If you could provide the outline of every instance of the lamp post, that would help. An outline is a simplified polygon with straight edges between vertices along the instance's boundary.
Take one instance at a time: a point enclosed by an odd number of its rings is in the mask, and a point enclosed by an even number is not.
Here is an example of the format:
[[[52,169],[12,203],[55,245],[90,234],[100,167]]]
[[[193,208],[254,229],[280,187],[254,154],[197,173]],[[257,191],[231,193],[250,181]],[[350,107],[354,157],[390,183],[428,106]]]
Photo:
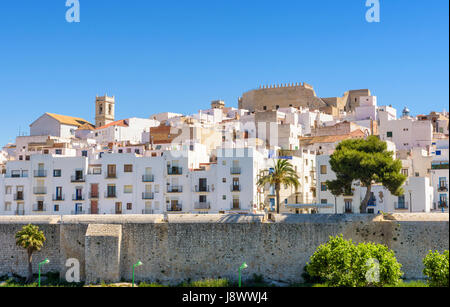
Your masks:
[[[41,285],[41,266],[44,264],[48,264],[50,262],[48,258],[46,258],[46,259],[38,264],[38,287],[42,286]]]
[[[135,273],[135,268],[143,265],[144,264],[140,261],[137,262],[137,263],[133,265],[132,270],[132,287],[134,287]]]
[[[412,190],[409,190],[410,200],[410,213],[414,212],[412,210]]]
[[[248,266],[245,262],[240,266],[239,271],[239,287],[243,286],[242,285],[241,280],[241,271],[244,269],[248,268]]]

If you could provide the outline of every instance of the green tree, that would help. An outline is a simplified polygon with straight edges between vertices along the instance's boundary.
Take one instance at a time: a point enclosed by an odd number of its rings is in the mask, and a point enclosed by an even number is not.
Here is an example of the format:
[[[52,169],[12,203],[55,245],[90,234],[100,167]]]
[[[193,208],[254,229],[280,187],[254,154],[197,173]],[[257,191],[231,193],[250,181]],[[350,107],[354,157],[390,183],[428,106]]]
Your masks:
[[[315,253],[311,256],[310,261],[306,267],[309,278],[319,280],[328,286],[335,287],[380,287],[388,285],[397,285],[400,281],[403,274],[401,270],[401,264],[397,262],[394,252],[384,245],[371,243],[361,243],[356,245],[350,240],[345,240],[342,235],[331,237],[327,243],[318,247]]]
[[[276,210],[278,214],[280,211],[280,195],[281,185],[289,186],[293,186],[297,189],[300,184],[299,182],[299,178],[292,165],[288,160],[280,160],[282,159],[276,161],[273,171],[265,170],[261,171],[261,176],[257,183],[259,187],[263,187],[267,184],[274,186],[276,195]]]
[[[375,183],[380,183],[390,191],[393,195],[399,196],[404,194],[402,187],[407,178],[401,172],[402,165],[400,160],[393,159],[393,152],[387,150],[387,144],[375,136],[370,136],[366,139],[355,139],[342,141],[337,147],[330,159],[330,164],[332,169],[336,174],[337,179],[326,182],[327,186],[335,196],[344,195],[352,195],[351,188],[353,181],[359,180],[362,186],[367,188],[366,194],[361,204],[361,213],[366,213],[368,201],[370,200],[372,185]]]
[[[43,232],[38,228],[40,227],[30,224],[25,226],[21,230],[16,233],[15,237],[16,241],[16,245],[25,249],[26,249],[28,257],[28,274],[26,282],[28,283],[32,282],[33,277],[32,262],[32,254],[37,251],[40,251],[43,246],[46,239]]]
[[[437,251],[434,252],[430,251],[428,255],[423,259],[424,268],[423,273],[427,278],[429,286],[434,287],[449,287],[449,252],[447,249],[442,255]]]

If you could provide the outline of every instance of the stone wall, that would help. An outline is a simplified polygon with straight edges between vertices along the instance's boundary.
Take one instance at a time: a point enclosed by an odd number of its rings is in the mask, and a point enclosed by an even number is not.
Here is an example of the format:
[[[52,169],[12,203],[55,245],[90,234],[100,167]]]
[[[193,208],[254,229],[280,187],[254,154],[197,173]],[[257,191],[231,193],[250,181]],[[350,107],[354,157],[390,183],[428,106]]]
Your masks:
[[[169,223],[163,222],[163,216],[105,216],[65,217],[61,222],[39,221],[48,239],[45,249],[34,257],[37,261],[48,256],[52,263],[44,270],[51,271],[59,270],[65,276],[65,261],[69,258],[80,259],[82,278],[105,280],[112,270],[110,266],[101,266],[101,259],[120,259],[119,266],[112,269],[121,271],[117,278],[131,280],[133,264],[140,260],[144,265],[136,269],[136,280],[176,283],[189,279],[193,280],[223,277],[234,281],[237,277],[237,268],[245,261],[250,267],[243,272],[243,278],[250,278],[255,274],[263,275],[268,280],[299,282],[305,264],[319,245],[326,242],[331,235],[343,234],[357,242],[369,241],[385,244],[396,252],[398,261],[402,263],[406,279],[422,278],[422,259],[430,249],[442,251],[449,248],[449,231],[448,214],[420,214],[398,215],[394,214],[385,219],[381,216],[361,215],[277,215],[275,223],[264,223],[261,216],[227,215],[169,215]],[[23,223],[34,222],[24,217],[19,220],[0,218],[0,276],[12,272],[19,274],[26,274],[26,253],[14,247],[14,234]],[[120,240],[117,227],[102,227],[101,240],[88,240],[86,234],[97,232],[88,231],[88,226],[98,224],[121,225]]]

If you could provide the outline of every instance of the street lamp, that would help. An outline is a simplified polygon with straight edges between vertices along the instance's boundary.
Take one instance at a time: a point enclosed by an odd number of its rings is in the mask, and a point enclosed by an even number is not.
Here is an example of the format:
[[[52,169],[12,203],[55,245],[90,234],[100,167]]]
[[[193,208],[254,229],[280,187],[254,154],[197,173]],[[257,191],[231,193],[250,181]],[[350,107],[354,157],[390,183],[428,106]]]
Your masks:
[[[143,265],[144,264],[140,261],[137,262],[137,263],[133,265],[132,270],[132,287],[134,287],[135,273],[135,268]]]
[[[45,260],[39,263],[38,268],[38,287],[42,286],[41,285],[41,266],[44,264],[48,264],[50,262],[48,258],[45,259]]]
[[[412,190],[409,190],[410,198],[410,213],[414,212],[412,210]]]
[[[240,266],[239,271],[239,287],[241,287],[241,271],[244,269],[248,268],[248,266],[245,262]]]

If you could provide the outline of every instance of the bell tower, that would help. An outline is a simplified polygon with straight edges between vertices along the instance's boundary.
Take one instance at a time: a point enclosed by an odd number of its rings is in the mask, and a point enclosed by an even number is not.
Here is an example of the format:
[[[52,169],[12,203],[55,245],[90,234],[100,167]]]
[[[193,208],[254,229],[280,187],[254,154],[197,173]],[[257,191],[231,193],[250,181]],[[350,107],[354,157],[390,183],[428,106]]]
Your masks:
[[[108,124],[114,121],[115,119],[115,98],[114,96],[110,97],[105,94],[105,96],[96,96],[96,114],[95,119],[97,128]]]

